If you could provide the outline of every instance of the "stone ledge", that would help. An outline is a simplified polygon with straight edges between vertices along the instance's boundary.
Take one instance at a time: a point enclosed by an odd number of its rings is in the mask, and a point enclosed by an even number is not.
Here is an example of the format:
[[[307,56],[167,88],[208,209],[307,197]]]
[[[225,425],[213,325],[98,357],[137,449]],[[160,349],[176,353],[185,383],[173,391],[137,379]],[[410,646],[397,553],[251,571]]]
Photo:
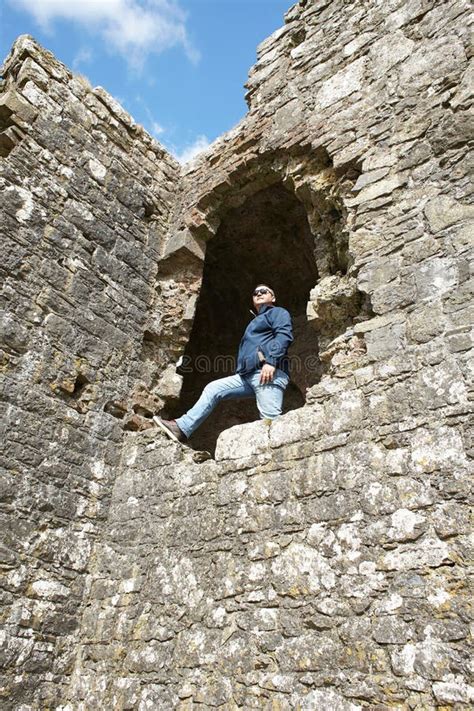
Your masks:
[[[360,397],[354,390],[341,395],[337,400],[336,408],[324,407],[318,404],[304,406],[288,412],[273,420],[260,420],[232,427],[222,432],[217,441],[215,461],[234,460],[243,460],[249,457],[264,455],[264,459],[271,459],[275,449],[307,440],[312,438],[317,440],[313,445],[315,453],[345,445],[349,435],[348,432],[351,421],[356,428],[360,423],[362,402]],[[327,420],[331,420],[331,427],[328,427]]]
[[[222,432],[217,441],[216,452],[215,457],[217,461],[228,459],[239,459],[250,456],[260,454],[270,449],[270,420],[263,420],[234,426]]]
[[[174,255],[187,252],[200,260],[204,260],[205,254],[205,245],[203,241],[194,237],[188,229],[183,229],[169,236],[168,240],[166,244],[162,258],[163,261]]]

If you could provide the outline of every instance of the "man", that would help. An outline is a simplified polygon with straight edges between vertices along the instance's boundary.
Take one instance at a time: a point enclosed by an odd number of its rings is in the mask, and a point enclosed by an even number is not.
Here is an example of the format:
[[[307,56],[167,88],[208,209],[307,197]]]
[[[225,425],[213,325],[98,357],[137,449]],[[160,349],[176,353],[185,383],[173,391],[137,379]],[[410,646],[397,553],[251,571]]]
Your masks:
[[[234,375],[210,382],[204,389],[197,403],[187,412],[176,420],[164,420],[155,416],[154,421],[173,439],[184,442],[211,413],[219,401],[234,398],[249,398],[255,396],[260,417],[272,420],[281,414],[284,391],[289,382],[287,350],[293,340],[291,316],[286,309],[274,305],[276,300],[274,291],[268,285],[260,284],[255,289],[252,296],[256,314],[246,329],[239,346],[236,371]]]

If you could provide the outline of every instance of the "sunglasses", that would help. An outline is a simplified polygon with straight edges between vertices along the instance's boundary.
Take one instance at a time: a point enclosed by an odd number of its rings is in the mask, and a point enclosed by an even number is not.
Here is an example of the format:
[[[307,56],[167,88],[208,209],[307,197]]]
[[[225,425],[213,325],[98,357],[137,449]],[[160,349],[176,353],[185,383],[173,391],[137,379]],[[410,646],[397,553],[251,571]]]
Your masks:
[[[268,288],[258,288],[254,290],[253,295],[253,296],[264,295],[262,294],[272,293]]]

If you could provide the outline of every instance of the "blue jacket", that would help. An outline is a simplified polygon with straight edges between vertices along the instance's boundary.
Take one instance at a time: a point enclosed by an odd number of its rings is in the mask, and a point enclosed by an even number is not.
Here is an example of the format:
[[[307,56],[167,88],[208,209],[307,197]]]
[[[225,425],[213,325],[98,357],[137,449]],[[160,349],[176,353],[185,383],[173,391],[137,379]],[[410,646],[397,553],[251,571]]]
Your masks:
[[[289,312],[284,308],[267,304],[263,304],[258,313],[248,325],[241,340],[238,353],[236,373],[246,374],[260,368],[263,364],[258,355],[259,350],[263,353],[266,363],[284,370],[288,375],[288,367],[287,350],[293,339],[291,318]]]

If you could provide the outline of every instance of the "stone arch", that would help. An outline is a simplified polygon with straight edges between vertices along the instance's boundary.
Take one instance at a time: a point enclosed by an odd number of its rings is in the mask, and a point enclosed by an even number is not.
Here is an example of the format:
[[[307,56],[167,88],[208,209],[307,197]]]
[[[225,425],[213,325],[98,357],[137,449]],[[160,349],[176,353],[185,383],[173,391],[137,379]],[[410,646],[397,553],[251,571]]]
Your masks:
[[[167,415],[176,416],[193,404],[208,381],[233,373],[234,358],[241,335],[249,320],[250,292],[256,281],[272,282],[280,302],[292,312],[295,329],[295,341],[290,350],[292,369],[292,387],[288,389],[285,399],[286,409],[303,406],[307,392],[331,365],[332,354],[331,345],[355,320],[365,318],[367,310],[363,295],[357,290],[348,243],[351,217],[344,202],[360,172],[355,162],[335,169],[325,149],[310,152],[303,147],[298,152],[275,152],[255,158],[211,188],[190,206],[184,208],[175,234],[168,243],[167,266],[163,273],[170,273],[173,263],[183,265],[183,260],[195,265],[197,250],[204,246],[206,253],[199,296],[181,370],[183,381],[179,400],[168,398]],[[196,446],[212,448],[218,433],[229,426],[254,419],[258,416],[254,402],[234,402],[224,403],[193,436]],[[263,243],[265,250],[264,262],[259,262]]]

